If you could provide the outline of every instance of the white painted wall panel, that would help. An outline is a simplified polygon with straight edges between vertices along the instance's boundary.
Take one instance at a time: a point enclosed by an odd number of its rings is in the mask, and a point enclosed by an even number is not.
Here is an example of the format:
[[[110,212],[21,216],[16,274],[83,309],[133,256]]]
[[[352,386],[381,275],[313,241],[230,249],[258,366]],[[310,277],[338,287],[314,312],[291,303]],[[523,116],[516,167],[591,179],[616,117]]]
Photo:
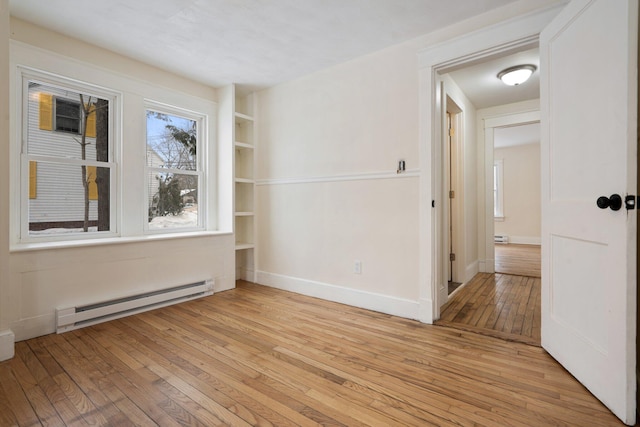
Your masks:
[[[122,144],[120,148],[123,168],[118,170],[117,182],[126,181],[117,200],[121,234],[127,238],[113,238],[100,244],[89,241],[67,248],[17,247],[6,257],[7,269],[0,275],[2,298],[0,302],[0,320],[14,331],[17,341],[55,331],[54,314],[56,308],[102,301],[210,278],[215,280],[215,291],[229,289],[235,286],[234,255],[234,240],[231,232],[167,238],[143,237],[141,232],[146,216],[143,200],[145,189],[144,165],[146,160],[144,97],[210,114],[209,129],[213,137],[207,151],[215,161],[216,95],[213,89],[69,38],[42,29],[13,19],[11,23],[13,65],[17,63],[100,86],[122,91]],[[2,144],[0,159],[15,156],[15,151],[9,151],[9,144]],[[10,191],[1,190],[2,207],[9,205]],[[0,233],[12,232],[14,246],[17,227],[6,226]],[[12,135],[16,135],[16,112],[12,111],[11,125]],[[231,202],[220,202],[220,209],[231,209]],[[57,50],[64,54],[73,53],[74,59],[51,52]],[[210,209],[213,228],[217,213]],[[40,171],[39,182],[46,176],[46,171]],[[218,167],[212,162],[213,177]],[[18,188],[15,180],[11,188]],[[12,216],[17,211],[12,205]],[[218,192],[210,188],[212,195]]]
[[[495,234],[507,236],[520,238],[521,241],[539,242],[541,237],[540,144],[529,144],[520,146],[494,149],[494,159],[503,159],[504,175],[504,221],[495,221]]]

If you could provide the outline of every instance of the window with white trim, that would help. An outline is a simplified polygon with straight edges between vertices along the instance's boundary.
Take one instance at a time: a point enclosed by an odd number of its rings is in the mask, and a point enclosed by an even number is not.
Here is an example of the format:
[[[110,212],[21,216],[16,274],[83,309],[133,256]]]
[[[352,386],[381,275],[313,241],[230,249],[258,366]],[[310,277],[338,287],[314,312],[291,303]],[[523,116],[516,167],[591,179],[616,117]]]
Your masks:
[[[21,189],[20,205],[21,241],[45,241],[110,235],[115,230],[113,201],[116,195],[115,180],[115,163],[113,149],[113,124],[112,113],[116,95],[107,91],[66,79],[24,70],[22,74],[22,97],[23,113],[20,175]]]
[[[494,205],[494,219],[499,220],[504,220],[504,198],[503,191],[504,187],[503,182],[503,167],[504,167],[502,159],[494,160],[493,175],[493,183]]]
[[[204,172],[202,150],[203,131],[205,119],[205,115],[148,101],[146,112],[146,185],[147,192],[146,201],[148,217],[146,231],[150,233],[192,230],[201,230],[205,228],[203,210],[206,205],[204,186]]]

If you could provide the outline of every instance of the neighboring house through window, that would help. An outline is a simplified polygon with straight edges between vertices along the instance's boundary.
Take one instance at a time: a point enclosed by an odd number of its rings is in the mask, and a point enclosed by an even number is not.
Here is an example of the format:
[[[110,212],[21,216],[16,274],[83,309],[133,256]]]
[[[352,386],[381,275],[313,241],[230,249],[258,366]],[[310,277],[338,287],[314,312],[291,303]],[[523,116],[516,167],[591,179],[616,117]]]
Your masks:
[[[216,224],[215,207],[206,189],[212,189],[215,198],[215,174],[211,173],[215,157],[208,141],[213,134],[208,125],[208,116],[215,113],[215,104],[210,101],[174,93],[174,99],[188,107],[197,106],[193,110],[141,98],[142,103],[123,112],[123,93],[32,69],[17,66],[22,90],[19,96],[22,120],[17,127],[20,133],[15,142],[16,166],[11,172],[12,180],[19,188],[12,196],[11,222],[21,231],[14,236],[15,245],[63,241],[120,237],[141,238],[143,234],[182,232],[213,231]],[[142,89],[162,97],[164,92],[140,85]],[[144,188],[147,192],[132,198],[132,192]],[[119,139],[121,134],[127,138],[126,148]],[[146,151],[146,162],[138,154]],[[146,128],[146,138],[138,132]],[[124,129],[120,123],[125,123],[130,127]],[[131,156],[122,162],[123,155]]]
[[[112,177],[115,165],[112,153],[110,108],[112,94],[96,94],[94,88],[84,88],[76,82],[66,85],[64,80],[30,73],[23,75],[23,87],[25,92],[26,136],[23,148],[23,168],[28,175],[24,181],[27,186],[23,194],[28,193],[27,213],[21,216],[22,239],[53,238],[76,233],[109,232],[113,230],[111,201],[113,197]],[[97,131],[97,121],[101,122],[99,135]]]

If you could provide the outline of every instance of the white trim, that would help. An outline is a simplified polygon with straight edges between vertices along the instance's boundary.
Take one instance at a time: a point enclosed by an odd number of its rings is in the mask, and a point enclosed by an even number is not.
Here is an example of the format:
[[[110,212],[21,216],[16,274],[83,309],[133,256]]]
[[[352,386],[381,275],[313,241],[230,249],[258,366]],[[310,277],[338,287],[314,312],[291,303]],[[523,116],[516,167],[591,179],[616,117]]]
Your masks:
[[[463,283],[465,283],[471,280],[479,271],[479,260],[478,262],[477,260],[466,266],[465,273]]]
[[[494,202],[493,206],[494,218],[495,221],[504,221],[504,159],[495,159],[494,157],[493,164],[493,196]]]
[[[377,180],[384,179],[407,178],[414,178],[420,176],[420,169],[412,169],[401,173],[393,172],[370,172],[339,175],[331,175],[310,177],[290,178],[282,178],[260,179],[256,180],[256,184],[261,186],[266,185],[300,184],[309,183],[335,182],[361,180]]]
[[[8,329],[0,332],[0,362],[6,360],[13,358],[15,353],[15,338],[14,333]]]
[[[343,286],[303,279],[261,271],[257,271],[257,283],[275,288],[300,294],[340,303],[410,319],[419,319],[419,303],[415,301],[354,289],[347,288]]]
[[[185,231],[183,232],[161,234],[150,234],[141,236],[121,237],[104,238],[81,240],[74,240],[47,242],[27,243],[10,246],[10,252],[22,252],[40,250],[56,249],[82,246],[83,247],[106,245],[123,244],[186,238],[194,238],[231,235],[234,233],[227,231]]]
[[[541,237],[521,236],[509,236],[509,243],[514,244],[532,245],[536,245],[540,246],[541,244]]]

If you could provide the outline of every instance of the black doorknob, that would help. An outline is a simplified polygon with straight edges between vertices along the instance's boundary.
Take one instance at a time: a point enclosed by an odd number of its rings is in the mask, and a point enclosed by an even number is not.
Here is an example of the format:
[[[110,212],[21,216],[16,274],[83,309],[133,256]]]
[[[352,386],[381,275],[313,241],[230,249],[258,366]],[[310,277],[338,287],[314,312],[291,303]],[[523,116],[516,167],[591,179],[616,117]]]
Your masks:
[[[620,210],[622,206],[622,200],[621,196],[617,194],[614,194],[609,197],[602,196],[597,199],[597,206],[602,209],[609,208],[614,211]]]

